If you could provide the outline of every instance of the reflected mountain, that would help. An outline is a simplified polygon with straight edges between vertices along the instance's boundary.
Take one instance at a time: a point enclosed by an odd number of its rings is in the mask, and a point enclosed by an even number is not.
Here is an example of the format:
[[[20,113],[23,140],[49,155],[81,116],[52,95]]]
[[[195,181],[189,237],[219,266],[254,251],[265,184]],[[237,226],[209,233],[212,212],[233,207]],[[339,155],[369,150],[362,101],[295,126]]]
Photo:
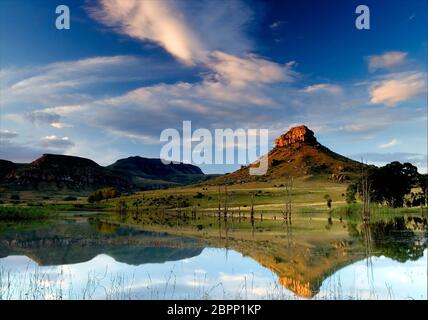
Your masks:
[[[151,232],[121,227],[97,221],[78,220],[80,221],[65,220],[67,221],[56,221],[46,225],[26,225],[20,230],[6,228],[0,232],[0,258],[12,255],[24,255],[30,258],[41,266],[70,264],[74,264],[88,261],[100,254],[107,254],[117,261],[133,265],[139,265],[147,263],[162,263],[168,261],[175,261],[200,255],[204,247],[193,239],[171,236],[161,233]]]
[[[217,246],[226,246],[251,257],[262,265],[273,271],[279,278],[280,283],[285,287],[301,297],[312,298],[318,293],[323,281],[339,270],[358,261],[364,260],[373,256],[385,256],[399,262],[414,261],[422,257],[427,245],[427,227],[426,220],[418,217],[410,217],[406,218],[394,218],[369,224],[365,227],[361,224],[356,223],[328,222],[313,221],[295,219],[294,224],[278,230],[268,230],[268,234],[261,229],[247,237],[235,236],[233,230],[229,230],[227,237],[210,241]],[[366,233],[368,229],[370,234],[369,242],[367,242]]]

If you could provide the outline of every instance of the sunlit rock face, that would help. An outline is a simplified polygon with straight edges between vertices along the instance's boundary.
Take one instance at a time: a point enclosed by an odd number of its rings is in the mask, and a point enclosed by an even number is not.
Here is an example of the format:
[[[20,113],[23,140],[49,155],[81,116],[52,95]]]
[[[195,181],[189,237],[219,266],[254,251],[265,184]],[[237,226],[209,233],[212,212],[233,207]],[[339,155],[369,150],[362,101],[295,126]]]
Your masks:
[[[298,296],[306,298],[310,298],[314,296],[316,292],[311,287],[310,283],[308,282],[301,282],[295,279],[287,277],[283,276],[285,277],[280,277],[279,279],[282,285],[297,294]]]
[[[283,134],[279,137],[275,139],[275,143],[276,147],[285,147],[298,142],[305,142],[311,144],[312,144],[316,143],[316,139],[314,135],[314,132],[307,127],[303,125],[301,126],[293,127],[284,134]]]

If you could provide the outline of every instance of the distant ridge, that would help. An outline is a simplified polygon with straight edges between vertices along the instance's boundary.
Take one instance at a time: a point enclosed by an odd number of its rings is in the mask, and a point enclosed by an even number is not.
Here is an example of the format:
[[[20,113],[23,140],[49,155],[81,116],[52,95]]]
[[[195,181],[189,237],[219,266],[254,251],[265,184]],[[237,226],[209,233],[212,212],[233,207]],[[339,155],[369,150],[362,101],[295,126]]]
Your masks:
[[[29,164],[17,165],[12,166],[2,160],[0,164],[1,171],[5,172],[1,181],[3,184],[7,184],[11,187],[26,190],[45,190],[70,189],[79,190],[92,189],[109,186],[124,190],[132,186],[130,180],[112,172],[89,159],[73,156],[50,154],[44,154]]]
[[[7,160],[0,160],[0,185],[11,190],[28,190],[37,191],[50,190],[54,191],[63,189],[77,191],[88,191],[103,187],[114,187],[123,191],[160,188],[176,185],[184,185],[204,180],[207,178],[198,166],[180,163],[163,164],[160,159],[150,159],[137,156],[119,160],[106,167],[102,167],[92,160],[85,158],[73,156],[52,154],[45,154],[28,164],[17,164]]]
[[[149,185],[155,186],[182,185],[191,184],[206,179],[206,177],[200,168],[191,164],[177,163],[163,164],[161,159],[151,158],[146,158],[138,156],[135,156],[121,159],[106,167],[116,173],[129,177],[135,185],[141,188],[145,188]]]

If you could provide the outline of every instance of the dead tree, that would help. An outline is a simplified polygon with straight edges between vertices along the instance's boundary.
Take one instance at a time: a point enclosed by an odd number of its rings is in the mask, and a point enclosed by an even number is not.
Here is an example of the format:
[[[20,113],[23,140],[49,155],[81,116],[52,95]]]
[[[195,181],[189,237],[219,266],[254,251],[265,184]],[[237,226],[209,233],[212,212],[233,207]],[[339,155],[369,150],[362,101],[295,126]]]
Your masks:
[[[251,205],[250,214],[251,224],[254,228],[254,193],[252,193],[251,198]]]
[[[367,170],[363,168],[362,171],[362,179],[361,183],[362,201],[363,201],[362,208],[362,216],[363,222],[369,222],[370,220],[370,183],[368,178],[368,174]]]
[[[225,194],[224,211],[223,210],[224,217],[224,221],[227,222],[228,206],[228,196],[227,185],[225,185]]]
[[[193,205],[191,213],[192,219],[192,220],[196,220],[196,207],[194,206]]]
[[[293,178],[291,177],[287,177],[285,183],[285,206],[283,214],[283,218],[286,223],[290,222],[291,224],[292,204],[292,198],[293,182]]]
[[[218,220],[220,220],[221,210],[221,188],[219,184],[218,191],[218,213],[217,211],[218,216]]]

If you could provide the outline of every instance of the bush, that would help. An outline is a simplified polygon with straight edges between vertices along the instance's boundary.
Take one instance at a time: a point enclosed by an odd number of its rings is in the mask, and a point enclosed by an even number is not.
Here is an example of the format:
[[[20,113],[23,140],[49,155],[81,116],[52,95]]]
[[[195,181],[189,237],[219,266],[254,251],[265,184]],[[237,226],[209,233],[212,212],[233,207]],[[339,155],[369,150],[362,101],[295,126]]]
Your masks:
[[[271,163],[271,164],[273,167],[279,165],[282,161],[281,160],[273,159]]]
[[[357,185],[355,184],[349,184],[346,191],[346,202],[349,204],[355,203],[356,201]]]
[[[282,257],[278,256],[274,256],[274,259],[275,263],[280,263],[284,261],[284,260]]]
[[[89,203],[100,202],[101,200],[105,200],[118,197],[122,194],[114,188],[103,188],[95,191],[90,195],[89,196],[87,200]]]
[[[63,201],[76,201],[77,199],[77,198],[72,196],[68,196],[64,198],[63,197]]]
[[[10,199],[13,200],[20,200],[20,195],[18,194],[14,194],[10,196]]]

